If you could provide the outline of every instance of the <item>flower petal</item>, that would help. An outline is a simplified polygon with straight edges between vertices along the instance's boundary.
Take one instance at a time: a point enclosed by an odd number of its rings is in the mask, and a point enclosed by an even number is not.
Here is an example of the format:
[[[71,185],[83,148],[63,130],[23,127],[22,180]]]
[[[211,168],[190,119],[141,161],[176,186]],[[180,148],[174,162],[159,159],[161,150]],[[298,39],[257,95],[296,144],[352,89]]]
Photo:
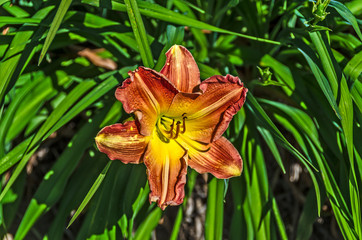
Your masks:
[[[184,113],[187,118],[185,135],[191,139],[209,143],[220,138],[228,126],[232,118],[241,108],[245,101],[247,90],[243,85],[238,77],[228,76],[214,76],[204,81],[200,85],[200,89],[203,94],[198,95],[194,94],[188,94],[180,93],[176,95],[171,105],[167,115],[171,117],[180,116]]]
[[[115,94],[117,99],[122,102],[124,108],[127,113],[135,113],[136,118],[140,123],[140,133],[146,136],[151,134],[157,120],[157,117],[168,109],[174,96],[179,92],[163,75],[151,69],[141,67],[132,72],[129,72],[130,78],[126,79],[121,87],[118,87]]]
[[[103,128],[97,135],[95,139],[98,148],[101,152],[106,153],[111,160],[115,160],[116,159],[120,160],[124,163],[138,163],[142,162],[142,156],[144,152],[148,142],[149,137],[146,137],[140,134],[136,125],[135,121],[129,121],[122,124],[116,124]]]
[[[200,84],[200,74],[199,69],[192,55],[185,47],[179,45],[175,45],[170,48],[166,54],[167,59],[165,64],[160,73],[164,75],[182,92],[186,92],[191,93],[195,87]]]
[[[168,143],[162,142],[156,133],[150,142],[145,153],[144,162],[147,168],[149,183],[151,192],[149,196],[150,202],[157,202],[158,206],[164,210],[169,205],[180,205],[183,201],[184,195],[184,186],[186,182],[187,164],[187,154],[184,149],[179,146],[176,142],[172,140]]]
[[[188,151],[189,155],[189,166],[193,168],[200,173],[205,173],[207,172],[213,174],[215,177],[223,179],[232,177],[240,175],[242,170],[242,160],[239,153],[231,143],[226,139],[226,138],[222,137],[210,144],[210,149],[206,152],[200,152],[190,147]]]

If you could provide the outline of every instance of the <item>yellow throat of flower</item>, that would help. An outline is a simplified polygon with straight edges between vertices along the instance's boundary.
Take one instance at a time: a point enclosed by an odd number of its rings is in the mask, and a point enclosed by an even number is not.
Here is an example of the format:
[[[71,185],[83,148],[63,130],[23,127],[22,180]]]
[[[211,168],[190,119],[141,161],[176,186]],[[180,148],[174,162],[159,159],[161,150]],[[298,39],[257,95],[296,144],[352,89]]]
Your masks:
[[[187,130],[187,119],[186,112],[177,118],[173,118],[165,116],[160,117],[157,122],[156,126],[156,130],[157,136],[163,143],[168,143],[172,140],[176,141],[181,147],[188,149],[192,148],[192,150],[200,152],[206,152],[210,150],[208,144],[201,143],[193,140],[188,135],[186,136],[185,134]]]

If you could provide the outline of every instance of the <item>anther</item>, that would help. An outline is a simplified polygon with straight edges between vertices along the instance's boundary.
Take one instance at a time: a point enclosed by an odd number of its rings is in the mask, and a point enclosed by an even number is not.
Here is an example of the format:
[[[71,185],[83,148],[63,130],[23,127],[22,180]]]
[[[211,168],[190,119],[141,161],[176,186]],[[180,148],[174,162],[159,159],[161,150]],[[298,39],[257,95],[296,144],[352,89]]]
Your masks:
[[[186,125],[185,121],[187,118],[188,117],[183,117],[183,128],[181,132],[182,134],[186,132]]]

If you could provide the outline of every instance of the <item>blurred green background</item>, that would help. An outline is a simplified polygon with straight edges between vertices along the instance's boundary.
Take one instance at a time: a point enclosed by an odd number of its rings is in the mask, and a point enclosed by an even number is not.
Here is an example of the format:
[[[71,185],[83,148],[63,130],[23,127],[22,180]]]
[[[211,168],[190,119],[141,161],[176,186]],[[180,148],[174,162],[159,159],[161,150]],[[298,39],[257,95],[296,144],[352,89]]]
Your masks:
[[[340,1],[232,0],[228,1],[174,0],[151,0],[147,1],[125,0],[70,0],[54,1],[0,0],[0,165],[1,183],[0,206],[0,231],[2,239],[261,239],[362,239],[361,195],[362,177],[362,58],[361,31],[362,1]],[[118,161],[111,162],[95,148],[94,138],[100,128],[129,118],[113,95],[116,87],[127,77],[127,72],[139,66],[151,67],[159,71],[165,62],[165,53],[173,44],[181,44],[191,51],[200,69],[202,80],[217,74],[237,74],[249,90],[245,105],[232,121],[225,135],[240,152],[245,164],[242,176],[228,180],[219,180],[207,174],[200,175],[189,168],[184,204],[177,207],[169,207],[163,212],[148,200],[149,189],[144,165],[126,165]]]

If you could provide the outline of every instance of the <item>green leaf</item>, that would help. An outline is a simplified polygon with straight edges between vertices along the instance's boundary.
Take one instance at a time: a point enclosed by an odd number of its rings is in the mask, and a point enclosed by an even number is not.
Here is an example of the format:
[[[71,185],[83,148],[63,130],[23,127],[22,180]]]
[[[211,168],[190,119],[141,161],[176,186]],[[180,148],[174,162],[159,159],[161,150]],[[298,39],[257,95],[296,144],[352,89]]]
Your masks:
[[[361,203],[360,186],[358,186],[358,181],[357,183],[355,168],[351,167],[349,175],[350,177],[349,186],[351,202],[351,206],[352,212],[355,214],[352,214],[353,220],[355,227],[356,235],[361,236],[362,236],[362,215],[360,210],[361,208]]]
[[[313,164],[304,157],[295,147],[291,145],[278,129],[265,112],[251,93],[249,93],[246,101],[246,105],[252,112],[258,121],[260,121],[261,125],[270,131],[283,146],[297,157],[303,164],[308,170],[312,179],[316,192],[317,201],[318,207],[318,211],[319,213],[321,208],[320,193],[319,186],[317,180],[313,171],[310,167],[317,171]]]
[[[276,41],[261,38],[247,35],[230,31],[213,26],[208,24],[201,21],[196,20],[163,7],[159,5],[148,2],[143,2],[139,1],[138,4],[139,8],[141,14],[149,17],[159,19],[168,22],[186,26],[213,31],[216,32],[225,33],[256,41],[268,43],[272,44],[281,45],[281,43]],[[125,11],[125,5],[117,2],[112,2],[112,10]],[[82,0],[82,2],[95,6],[100,6],[92,0]]]
[[[84,93],[84,90],[78,91],[77,89],[73,90],[73,94],[70,94],[67,98],[63,100],[65,104],[56,111],[52,113],[52,117],[49,117],[48,121],[43,124],[44,128],[40,132],[34,139],[27,147],[27,150],[23,154],[26,154],[21,160],[19,164],[13,173],[7,184],[3,190],[0,195],[0,201],[9,189],[17,177],[25,166],[32,153],[36,150],[35,145],[39,146],[39,141],[46,138],[53,132],[57,130],[80,112],[106,93],[112,88],[118,84],[118,82],[112,74],[108,79],[100,84],[96,87],[88,94],[84,97],[74,106],[72,106],[75,101]],[[127,72],[128,68],[124,68],[119,71],[119,73],[123,73]],[[70,107],[72,107],[65,115],[63,115],[65,111],[64,110]],[[109,76],[112,72],[104,75],[103,77]],[[83,85],[91,84],[92,81],[87,82]],[[30,152],[28,150],[31,149]]]
[[[341,119],[340,113],[330,84],[317,64],[318,61],[316,57],[314,52],[305,44],[301,41],[297,40],[295,40],[295,42],[298,47],[298,49],[303,55],[307,61],[319,85],[330,105],[336,114],[339,119]]]
[[[358,81],[356,81],[353,85],[351,90],[351,94],[352,98],[357,106],[360,112],[362,112],[362,83]]]
[[[195,57],[200,60],[204,60],[208,55],[208,49],[209,43],[207,39],[205,34],[203,33],[201,29],[193,28],[190,29],[190,30],[198,43],[199,47],[200,47],[200,51],[198,51],[198,55],[193,57]],[[173,2],[178,9],[183,12],[184,15],[188,14],[188,17],[195,19],[197,19],[196,15],[195,15],[191,9],[192,6],[187,2],[182,0],[182,1],[177,0],[173,1]]]
[[[99,129],[99,125],[103,118],[108,108],[105,108],[102,112],[98,113],[91,122],[87,122],[77,133],[69,143],[68,147],[58,159],[52,168],[44,177],[25,213],[23,218],[18,228],[16,235],[21,239],[24,237],[40,216],[57,202],[61,197],[67,184],[68,180],[81,159],[86,149],[93,144],[93,138]]]
[[[343,75],[341,81],[341,96],[339,104],[339,108],[341,112],[341,116],[342,116],[341,122],[345,139],[346,142],[348,155],[351,163],[353,166],[353,127],[354,123],[353,114],[353,104],[351,96],[346,81],[346,80]]]
[[[12,15],[18,18],[20,18],[29,17],[30,15],[27,11],[23,9],[19,6],[15,5],[8,3],[10,4],[5,4],[1,7]]]
[[[16,168],[13,172],[10,178],[5,187],[1,192],[0,197],[0,201],[1,201],[14,183],[18,177],[21,173],[23,169],[26,165],[31,156],[35,153],[36,149],[36,148],[33,149],[26,152],[23,151],[19,154],[21,154],[21,160],[19,164],[18,164]]]
[[[51,25],[45,41],[39,58],[38,64],[39,66],[44,57],[50,45],[53,40],[60,25],[72,1],[73,0],[62,0],[58,8],[57,12]]]
[[[178,238],[179,232],[183,218],[183,212],[184,210],[182,206],[181,205],[178,209],[174,224],[172,232],[170,238],[170,240],[177,240]]]
[[[205,238],[211,240],[217,239],[222,239],[223,231],[223,224],[224,204],[223,199],[224,201],[224,180],[220,179],[213,178],[208,185],[208,193],[207,206],[205,222]]]
[[[5,149],[4,149],[6,137],[14,118],[15,114],[23,100],[28,94],[28,93],[34,89],[34,87],[38,84],[38,80],[33,82],[23,87],[19,94],[17,94],[17,96],[11,103],[8,107],[4,116],[1,116],[0,125],[0,157],[3,157],[5,154]],[[0,175],[2,171],[6,171],[5,170],[0,170]],[[1,165],[1,161],[0,161],[0,167]]]
[[[159,208],[157,208],[152,211],[152,212],[148,214],[146,218],[138,228],[135,234],[135,236],[134,240],[145,240],[150,239],[151,235],[151,233],[156,227],[162,215],[162,210]]]
[[[313,225],[315,221],[318,216],[318,212],[316,210],[316,201],[315,196],[314,189],[310,189],[307,195],[305,204],[304,204],[302,212],[300,217],[298,223],[297,227],[296,240],[306,240],[310,239],[313,231]]]
[[[89,90],[97,84],[93,81],[83,81],[74,88],[67,96],[53,111],[44,123],[37,132],[32,142],[32,145],[36,144],[40,141],[46,136],[49,135],[49,131],[64,115],[81,97],[82,96]]]
[[[11,1],[9,0],[0,0],[0,6],[7,2]]]
[[[358,53],[354,55],[354,56],[347,64],[344,69],[345,74],[352,78],[354,80],[360,80],[358,81],[362,82],[362,51],[359,51]]]
[[[188,172],[187,177],[187,185],[188,191],[186,191],[186,195],[183,202],[182,206],[179,207],[175,221],[173,227],[172,232],[170,238],[170,240],[177,240],[180,230],[181,225],[183,221],[183,212],[185,209],[187,205],[188,200],[191,195],[193,191],[198,173],[196,171],[192,170]]]
[[[330,50],[322,37],[321,33],[319,32],[314,32],[309,34],[318,54],[324,70],[332,90],[335,99],[336,98],[337,98],[339,83],[337,76],[336,70],[332,61],[332,57],[329,52]]]
[[[34,224],[34,223],[46,209],[47,207],[47,205],[38,203],[35,199],[32,199],[29,205],[31,211],[27,212],[29,213],[23,217],[22,222],[25,222],[29,224],[30,226]],[[28,229],[25,231],[19,231],[19,228],[14,238],[14,240],[17,240],[24,239],[25,236],[28,231]]]
[[[149,187],[148,182],[146,182],[146,186],[143,188],[141,188],[136,200],[134,202],[132,205],[133,214],[132,216],[133,220],[137,215],[141,208],[145,202],[149,194]]]
[[[122,77],[118,75],[124,75],[130,70],[135,68],[133,67],[125,67],[116,72],[111,72],[101,77],[107,79],[99,84],[90,92],[74,105],[52,128],[49,132],[54,132],[77,115],[78,114],[97,100],[113,88],[119,83],[117,79]]]
[[[362,34],[356,19],[354,15],[352,13],[343,3],[333,0],[331,0],[329,6],[330,6],[336,9],[339,14],[347,21],[350,23],[356,32],[362,42]]]
[[[156,71],[160,71],[165,63],[166,59],[166,52],[175,44],[181,44],[183,40],[184,36],[184,28],[182,27],[175,27],[171,25],[168,25],[167,28],[167,34],[166,32],[167,38],[167,42],[161,52],[158,59],[156,64],[154,68]]]
[[[286,171],[280,155],[279,151],[271,134],[268,130],[262,127],[258,126],[257,128],[260,133],[264,139],[268,147],[272,153],[278,164],[282,170],[285,175],[286,173]]]
[[[88,203],[92,198],[95,193],[103,181],[112,162],[113,161],[109,161],[103,170],[94,183],[82,202],[73,216],[68,225],[67,228],[72,224],[83,210]]]
[[[293,125],[297,127],[312,140],[316,147],[320,150],[322,149],[321,143],[320,143],[317,129],[312,119],[303,111],[299,109],[274,101],[272,101],[264,99],[259,99],[258,98],[259,102],[268,104],[280,110],[285,114],[289,116],[289,117],[294,123]]]
[[[126,192],[125,191],[127,183],[134,177],[129,174],[130,165],[125,165],[120,161],[113,161],[112,166],[109,170],[105,179],[94,198],[89,206],[86,216],[81,228],[78,232],[78,239],[85,239],[93,235],[104,232],[106,229],[110,229],[118,225],[117,222],[121,217],[123,212],[120,208],[120,204]],[[96,155],[108,158],[103,153],[97,152]]]
[[[22,18],[14,17],[4,16],[0,16],[0,25],[1,23],[10,24],[16,24],[33,23],[40,23],[41,20],[40,19],[30,18]]]
[[[141,57],[143,61],[144,66],[148,67],[153,68],[154,65],[152,53],[150,47],[150,45],[148,41],[146,32],[139,9],[138,8],[137,1],[135,0],[125,0],[126,8],[127,6],[127,11],[131,24],[135,37],[137,42]]]
[[[283,87],[284,91],[290,96],[295,90],[295,83],[290,68],[285,65],[284,65],[269,55],[268,54],[262,57],[260,64],[263,66],[267,66],[272,68],[275,72],[278,80],[281,84],[285,85],[285,87]]]
[[[129,225],[128,234],[131,239],[132,239],[133,235],[133,231],[134,223],[135,219],[144,203],[145,203],[150,191],[149,186],[147,180],[144,188],[140,188],[140,190],[137,196],[136,200],[134,200],[133,196],[135,192],[135,190],[139,189],[138,184],[139,186],[139,181],[143,177],[140,177],[141,173],[143,176],[144,172],[144,169],[140,167],[136,167],[134,166],[132,170],[132,174],[133,178],[138,180],[138,181],[131,181],[132,183],[131,184],[127,184],[127,186],[125,190],[128,194],[128,196],[123,203],[124,204],[125,212],[127,212],[127,208],[129,208],[130,202],[133,201],[132,206],[132,215],[130,220],[129,221]],[[129,191],[132,190],[133,192]]]
[[[246,204],[247,201],[244,201],[245,193],[246,191],[244,182],[241,181],[242,178],[233,178],[230,180],[231,184],[232,196],[234,205],[233,212],[231,218],[230,231],[229,235],[231,240],[248,239],[252,239],[254,235],[252,227],[252,224],[246,224],[246,222],[249,218],[249,211],[243,211],[243,204]],[[246,134],[244,134],[243,143],[246,142]],[[250,238],[247,238],[247,234],[248,236]]]
[[[83,94],[88,90],[95,85],[95,82],[89,81],[85,81],[78,85],[62,102],[52,113],[36,134],[32,139],[26,149],[24,153],[25,156],[29,156],[29,152],[34,152],[37,148],[42,140],[51,134],[49,132],[56,123],[62,118],[64,114]],[[0,195],[0,201],[9,189],[25,166],[29,158],[25,157],[21,159],[19,164],[16,168],[4,189]]]
[[[248,108],[252,111],[257,120],[259,120],[262,125],[272,133],[279,141],[281,143],[305,164],[309,164],[312,168],[316,170],[316,169],[311,162],[306,159],[299,151],[292,146],[289,142],[282,134],[272,121],[268,116],[260,105],[252,94],[249,92],[247,97],[246,104]]]
[[[311,150],[315,158],[318,163],[323,178],[323,182],[326,188],[327,196],[331,199],[331,203],[333,211],[336,217],[336,219],[340,227],[342,233],[345,239],[357,239],[354,230],[352,220],[352,215],[349,210],[347,206],[346,200],[343,196],[329,165],[322,154],[321,155],[308,138],[307,140],[311,148]]]
[[[24,171],[14,184],[12,188],[4,198],[2,202],[0,202],[0,223],[1,227],[0,230],[0,234],[3,235],[4,233],[4,229],[6,232],[6,226],[9,226],[8,227],[12,226],[15,218],[16,217],[19,210],[20,205],[23,200],[23,196],[25,191],[26,185],[27,175]]]
[[[277,205],[275,197],[273,197],[272,204],[273,213],[276,221],[281,238],[281,239],[286,240],[288,239],[285,227],[283,222],[282,219],[280,212]]]
[[[28,28],[33,24],[26,24],[23,25],[14,37],[5,55],[0,63],[0,76],[2,76],[0,82],[0,103],[1,103],[5,94],[8,86],[15,72],[18,77],[22,71],[27,64],[29,59],[23,64],[25,65],[17,66],[21,58],[27,57],[31,56],[34,49],[34,42],[39,36],[42,31],[41,27],[35,32]],[[54,6],[49,6],[42,9],[35,13],[32,18],[35,19],[41,19],[45,18]]]
[[[27,147],[31,141],[31,137],[26,139],[15,147],[3,157],[0,160],[0,174],[2,174],[10,168],[15,164],[22,158]]]
[[[119,227],[120,226],[122,233],[123,238],[128,238],[128,220],[126,214],[123,214],[121,218],[118,222]]]
[[[343,74],[332,53],[331,48],[327,40],[325,35],[323,35],[319,32],[315,33],[310,33],[312,41],[315,46],[319,56],[322,63],[323,68],[329,80],[333,90],[334,96],[337,100],[337,91],[340,91],[340,95],[339,108],[341,116],[341,122],[344,135],[347,147],[347,150],[351,166],[353,166],[353,105],[352,100],[346,80]]]
[[[84,154],[83,160],[79,162],[79,164],[70,178],[59,202],[59,207],[58,212],[55,217],[46,236],[51,240],[62,240],[63,238],[64,231],[69,221],[69,216],[73,213],[74,209],[77,209],[81,203],[91,187],[96,180],[102,170],[109,160],[105,155],[97,151],[94,156],[90,154]],[[117,164],[117,163],[113,161],[111,170]],[[99,190],[95,195],[99,194]],[[89,226],[90,224],[83,223]],[[110,176],[108,173],[106,177]],[[129,176],[125,173],[126,177]],[[104,186],[104,182],[101,186]],[[91,208],[94,205],[90,205]],[[80,233],[77,234],[79,237]]]

